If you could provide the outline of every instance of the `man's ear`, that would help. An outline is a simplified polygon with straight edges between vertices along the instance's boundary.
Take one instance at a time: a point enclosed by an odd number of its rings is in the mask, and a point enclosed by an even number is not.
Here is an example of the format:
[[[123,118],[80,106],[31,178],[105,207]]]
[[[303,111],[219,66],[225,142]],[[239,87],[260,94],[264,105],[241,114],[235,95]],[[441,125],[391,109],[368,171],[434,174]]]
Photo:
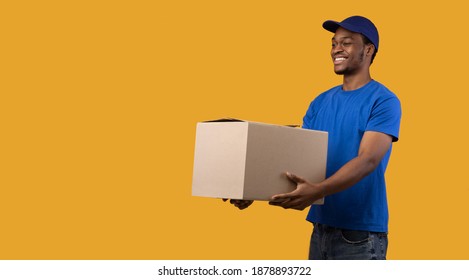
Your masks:
[[[373,44],[369,44],[368,43],[367,48],[366,54],[372,56],[375,51],[375,46]]]

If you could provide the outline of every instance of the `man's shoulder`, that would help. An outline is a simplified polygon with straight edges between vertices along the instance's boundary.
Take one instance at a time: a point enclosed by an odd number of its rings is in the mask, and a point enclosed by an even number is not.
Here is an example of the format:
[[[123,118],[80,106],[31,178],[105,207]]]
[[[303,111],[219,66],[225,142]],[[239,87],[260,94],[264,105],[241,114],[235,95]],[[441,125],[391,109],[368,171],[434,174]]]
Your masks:
[[[373,92],[379,95],[393,97],[397,98],[397,95],[386,86],[383,84],[377,81],[373,80],[372,82],[373,84],[373,88],[372,92]]]
[[[386,110],[390,110],[398,114],[400,114],[401,107],[401,103],[397,95],[384,85],[380,83],[375,81],[375,89],[372,94],[371,103],[374,109],[380,110],[383,108],[387,108]]]

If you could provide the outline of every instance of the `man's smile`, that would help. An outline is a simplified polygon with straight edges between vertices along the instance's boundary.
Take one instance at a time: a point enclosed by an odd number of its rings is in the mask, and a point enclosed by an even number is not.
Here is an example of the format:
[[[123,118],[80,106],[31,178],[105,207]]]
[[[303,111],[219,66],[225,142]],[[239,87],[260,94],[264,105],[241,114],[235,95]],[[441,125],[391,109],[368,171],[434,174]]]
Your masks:
[[[339,64],[346,60],[346,58],[344,57],[335,57],[333,61],[335,65],[336,64]]]

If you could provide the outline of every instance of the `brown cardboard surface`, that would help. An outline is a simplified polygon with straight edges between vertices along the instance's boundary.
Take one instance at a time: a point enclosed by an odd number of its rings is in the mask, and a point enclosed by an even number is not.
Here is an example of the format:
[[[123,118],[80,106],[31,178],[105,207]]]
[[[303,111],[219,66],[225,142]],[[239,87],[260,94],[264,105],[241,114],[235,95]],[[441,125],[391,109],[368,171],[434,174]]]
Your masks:
[[[285,172],[289,171],[312,182],[324,181],[327,155],[327,132],[318,131],[254,122],[236,121],[228,122],[202,122],[197,124],[196,141],[194,160],[192,194],[196,196],[257,200],[269,200],[272,195],[289,192],[295,189],[295,185],[286,178]]]

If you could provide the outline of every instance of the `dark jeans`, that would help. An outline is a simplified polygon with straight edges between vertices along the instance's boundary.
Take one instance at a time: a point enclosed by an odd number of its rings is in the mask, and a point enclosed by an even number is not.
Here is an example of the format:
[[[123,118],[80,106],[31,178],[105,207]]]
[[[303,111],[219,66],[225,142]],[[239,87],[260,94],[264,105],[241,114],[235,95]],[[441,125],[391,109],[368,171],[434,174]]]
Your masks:
[[[385,260],[388,243],[387,233],[374,232],[350,230],[346,230],[315,223],[310,245],[309,258],[311,260]]]

